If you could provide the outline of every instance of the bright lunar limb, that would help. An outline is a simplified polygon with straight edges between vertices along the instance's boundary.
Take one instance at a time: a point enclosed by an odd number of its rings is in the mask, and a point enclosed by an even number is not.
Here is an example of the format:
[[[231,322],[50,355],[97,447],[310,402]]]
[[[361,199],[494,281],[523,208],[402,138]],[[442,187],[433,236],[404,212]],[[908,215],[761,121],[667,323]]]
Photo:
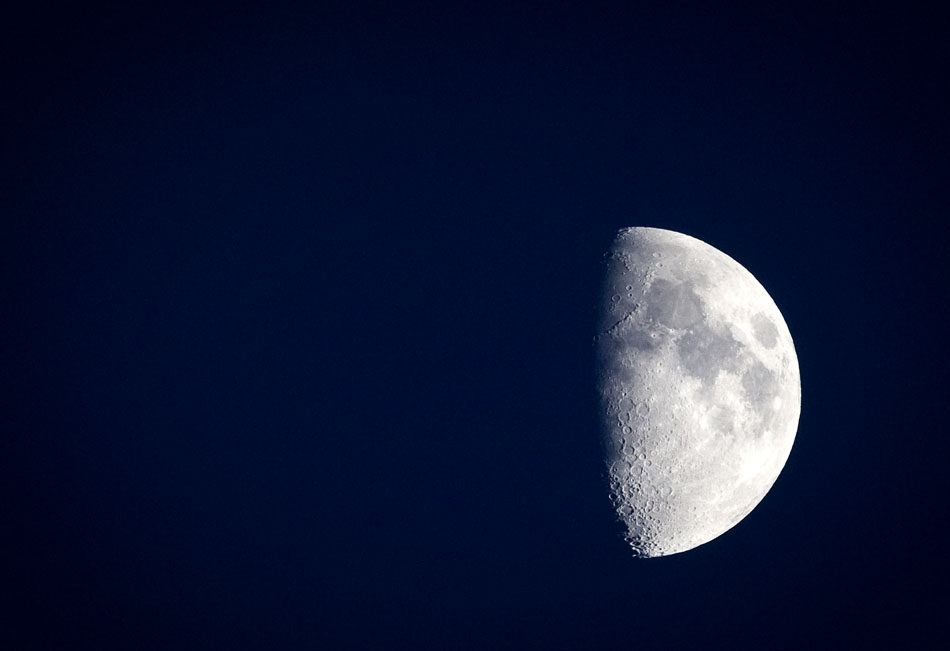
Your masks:
[[[724,253],[693,237],[662,229],[637,227],[620,230],[606,258],[606,273],[600,325],[596,339],[601,410],[611,494],[635,556],[652,557],[681,553],[714,539],[737,524],[763,499],[783,468],[791,450],[799,420],[801,396],[798,360],[787,325],[771,297],[748,271]]]

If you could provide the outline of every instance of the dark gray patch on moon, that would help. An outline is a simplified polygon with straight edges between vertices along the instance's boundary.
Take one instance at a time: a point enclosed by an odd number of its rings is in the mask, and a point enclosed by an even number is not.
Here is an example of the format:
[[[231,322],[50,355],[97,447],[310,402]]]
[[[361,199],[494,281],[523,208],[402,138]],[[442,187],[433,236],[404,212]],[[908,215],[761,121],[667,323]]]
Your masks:
[[[766,402],[776,394],[776,379],[774,374],[766,367],[760,361],[756,360],[748,370],[742,375],[742,384],[745,395],[749,401],[755,405],[759,405]]]
[[[691,282],[674,283],[660,278],[653,283],[647,296],[648,316],[656,322],[675,329],[688,328],[702,319],[702,300],[695,292]]]
[[[729,435],[733,434],[735,423],[735,412],[728,407],[716,405],[710,412],[709,420],[712,427],[721,433]]]
[[[708,385],[714,383],[720,371],[735,371],[741,347],[740,343],[727,334],[723,335],[717,333],[704,324],[697,324],[680,339],[678,346],[678,352],[683,368],[688,374],[701,380]]]
[[[687,249],[675,243],[659,241],[654,241],[648,247],[649,251],[644,253],[645,258],[648,256],[652,258],[651,262],[660,262],[665,263],[671,260],[677,259],[688,253]]]
[[[651,337],[649,333],[640,329],[632,329],[625,335],[625,340],[629,345],[638,350],[644,351],[648,351],[652,350],[658,346],[659,342],[656,337]]]
[[[755,338],[768,349],[772,348],[776,345],[778,338],[778,331],[774,323],[765,314],[759,313],[754,316],[752,320]]]

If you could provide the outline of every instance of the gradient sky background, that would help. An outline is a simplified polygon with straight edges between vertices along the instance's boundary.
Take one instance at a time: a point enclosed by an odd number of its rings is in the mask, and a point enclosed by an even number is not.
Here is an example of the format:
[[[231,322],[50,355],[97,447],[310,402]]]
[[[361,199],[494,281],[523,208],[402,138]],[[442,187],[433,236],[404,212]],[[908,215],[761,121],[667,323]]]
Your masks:
[[[344,2],[274,8],[180,9],[125,3],[115,9],[43,9],[4,21],[2,40],[3,309],[0,525],[0,637],[10,649],[367,648],[576,649],[934,647],[947,638],[947,414],[948,27],[935,10],[859,3],[752,3],[723,7],[626,3],[436,3],[380,9]],[[798,437],[785,471],[757,509],[725,536],[685,554],[645,561],[631,558],[607,497],[596,418],[592,340],[602,256],[618,227],[652,225],[696,236],[735,258],[761,281],[784,313],[799,353],[804,397]]]

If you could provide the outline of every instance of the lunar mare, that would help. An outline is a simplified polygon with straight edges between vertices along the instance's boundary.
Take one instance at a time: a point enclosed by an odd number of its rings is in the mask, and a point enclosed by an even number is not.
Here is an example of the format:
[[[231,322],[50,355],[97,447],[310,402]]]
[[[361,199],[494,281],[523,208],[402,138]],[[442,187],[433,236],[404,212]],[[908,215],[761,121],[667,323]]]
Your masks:
[[[602,419],[611,496],[636,557],[664,556],[688,550],[720,536],[748,515],[774,484],[791,451],[799,420],[801,396],[798,362],[791,336],[782,314],[761,284],[735,260],[700,240],[672,231],[640,227],[620,230],[607,254],[603,304],[596,342]]]

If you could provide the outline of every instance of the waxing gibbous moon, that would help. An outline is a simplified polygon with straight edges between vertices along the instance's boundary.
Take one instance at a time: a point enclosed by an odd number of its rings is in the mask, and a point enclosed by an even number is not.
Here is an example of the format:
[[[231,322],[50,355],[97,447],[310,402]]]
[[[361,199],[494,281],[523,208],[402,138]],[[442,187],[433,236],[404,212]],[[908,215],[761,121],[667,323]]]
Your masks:
[[[777,306],[759,282],[734,259],[698,239],[668,230],[638,227],[620,230],[606,258],[605,289],[596,344],[602,419],[611,496],[635,556],[652,558],[686,551],[720,536],[748,515],[771,488],[785,464],[793,444],[799,420],[801,396],[798,362],[790,332]]]

